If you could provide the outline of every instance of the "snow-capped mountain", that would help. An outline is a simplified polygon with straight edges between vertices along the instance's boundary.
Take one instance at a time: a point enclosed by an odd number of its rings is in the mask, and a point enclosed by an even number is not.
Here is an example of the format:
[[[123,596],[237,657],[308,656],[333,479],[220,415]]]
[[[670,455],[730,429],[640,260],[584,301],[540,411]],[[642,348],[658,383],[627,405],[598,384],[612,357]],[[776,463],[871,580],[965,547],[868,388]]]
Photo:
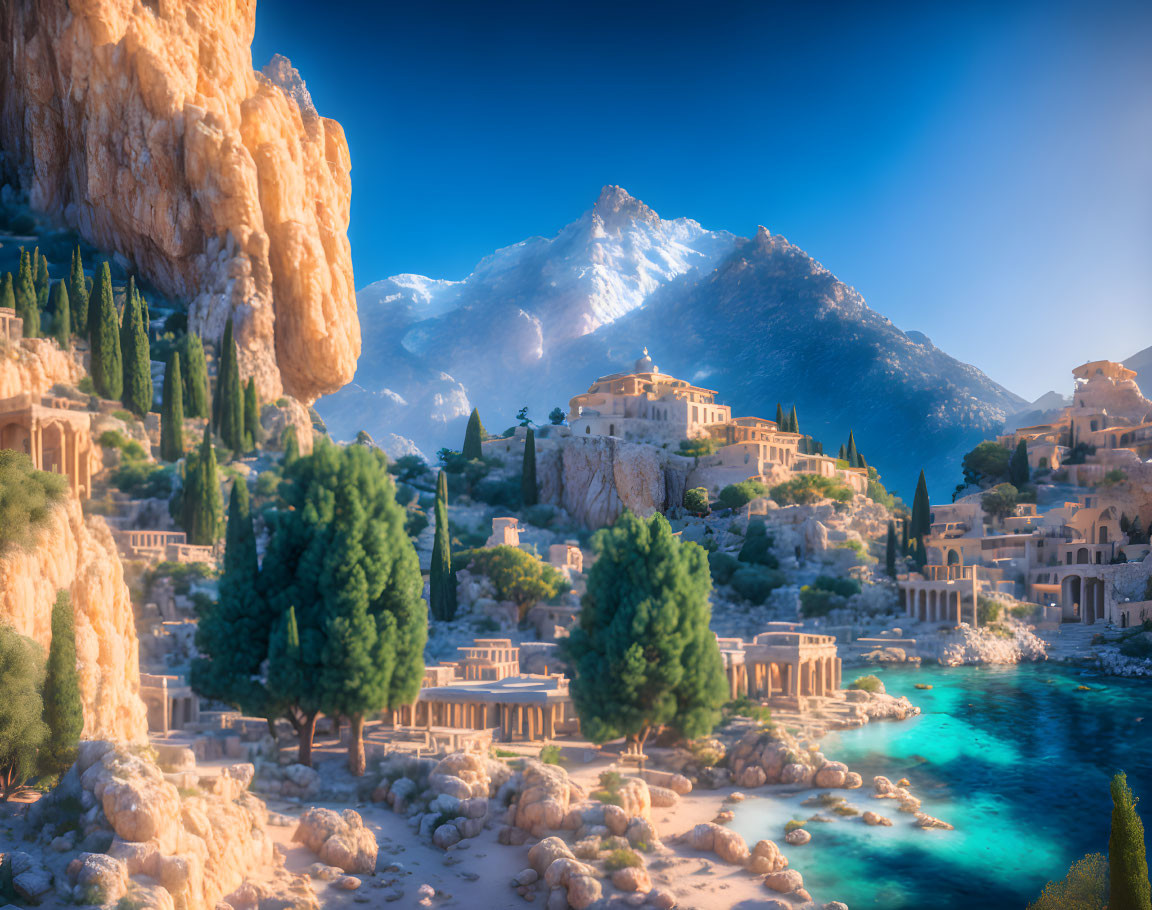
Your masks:
[[[894,487],[910,492],[921,466],[938,493],[952,488],[960,456],[1026,403],[974,368],[949,357],[920,332],[902,332],[802,250],[762,228],[751,240],[705,229],[690,219],[665,220],[619,187],[606,187],[593,207],[552,238],[534,238],[492,253],[459,283],[403,274],[368,286],[358,296],[364,349],[353,384],[316,404],[336,438],[350,438],[362,427],[378,439],[391,433],[410,438],[429,456],[441,446],[459,447],[467,414],[476,405],[489,430],[503,430],[523,404],[537,420],[585,389],[598,376],[624,368],[647,346],[662,370],[713,388],[740,415],[774,416],[776,401],[798,405],[801,427],[834,452],[852,428],[862,451]]]

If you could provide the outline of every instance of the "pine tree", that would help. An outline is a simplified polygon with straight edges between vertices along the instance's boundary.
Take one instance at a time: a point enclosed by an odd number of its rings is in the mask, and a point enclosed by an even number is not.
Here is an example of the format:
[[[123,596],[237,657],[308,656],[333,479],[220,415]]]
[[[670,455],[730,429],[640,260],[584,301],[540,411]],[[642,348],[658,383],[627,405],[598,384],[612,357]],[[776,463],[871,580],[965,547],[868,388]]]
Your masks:
[[[223,508],[215,453],[212,445],[210,428],[206,426],[202,443],[198,451],[186,459],[183,498],[183,527],[189,543],[199,545],[214,545],[219,536]]]
[[[781,403],[778,401],[776,409],[776,417],[775,421],[778,429],[782,431],[786,431],[787,427]]]
[[[89,312],[90,347],[90,371],[98,395],[106,399],[120,399],[123,388],[123,362],[109,267],[106,261],[101,264],[97,280],[95,299],[90,301]]]
[[[1142,821],[1136,811],[1137,800],[1128,786],[1125,773],[1120,771],[1112,778],[1111,791],[1113,803],[1109,844],[1109,910],[1150,910],[1152,903]]]
[[[521,493],[522,503],[525,507],[536,505],[538,501],[538,494],[536,464],[536,452],[534,430],[529,428],[526,435],[521,480]]]
[[[927,554],[925,541],[924,537],[916,537],[914,543],[914,558],[918,571],[922,572],[927,562]]]
[[[482,459],[482,442],[484,435],[484,431],[477,408],[473,408],[467,426],[462,452],[463,457],[467,460]]]
[[[845,456],[848,463],[849,467],[858,467],[859,455],[854,438],[854,433],[850,430]]]
[[[47,307],[51,283],[48,270],[48,264],[46,256],[40,254],[37,247],[33,255],[33,261],[35,270],[34,285],[38,309],[43,310]]]
[[[901,554],[905,557],[910,556],[909,541],[909,522],[906,518],[901,520],[902,537],[901,546]]]
[[[839,451],[837,456],[839,460],[847,461],[847,450],[844,444],[841,444]]]
[[[246,449],[251,452],[263,441],[263,431],[260,421],[260,405],[254,377],[250,377],[245,388],[244,399],[244,428]]]
[[[1009,464],[1009,473],[1010,483],[1019,489],[1028,483],[1030,479],[1030,470],[1028,460],[1027,445],[1025,440],[1020,439],[1011,457]]]
[[[89,298],[87,282],[84,274],[82,255],[78,245],[73,251],[70,271],[68,281],[68,291],[71,313],[71,330],[73,334],[82,337],[88,337],[88,310]]]
[[[862,453],[858,452],[857,459],[857,467],[868,470],[868,465]]]
[[[150,412],[153,401],[153,386],[151,372],[150,345],[143,321],[141,299],[134,289],[126,299],[121,326],[121,347],[123,366],[123,377],[122,402],[128,410],[141,417]]]
[[[66,351],[70,350],[71,326],[70,301],[64,281],[57,281],[52,286],[50,294],[50,307],[52,315],[53,335],[62,350]]]
[[[584,735],[599,743],[624,735],[631,751],[642,751],[647,736],[658,727],[669,726],[688,739],[708,734],[719,719],[727,688],[715,636],[709,631],[711,582],[707,557],[702,547],[675,538],[666,519],[658,513],[646,522],[626,511],[612,528],[600,532],[593,541],[599,555],[590,572],[578,625],[572,629],[564,650],[574,673],[570,689]]]
[[[20,789],[36,771],[38,750],[47,738],[49,732],[43,720],[43,704],[41,696],[45,670],[43,653],[36,643],[18,634],[5,624],[0,624],[0,709],[0,802]]]
[[[909,533],[912,538],[923,538],[930,532],[931,520],[930,502],[926,484],[925,474],[922,469],[919,476],[913,502],[911,525]]]
[[[40,773],[46,776],[58,778],[68,770],[75,760],[84,722],[78,674],[73,607],[68,593],[62,590],[58,594],[52,611],[51,624],[52,633],[42,699],[43,703],[44,721],[48,729],[48,739],[41,748],[38,761]]]
[[[229,501],[224,562],[217,601],[202,610],[197,629],[196,644],[200,656],[192,666],[192,686],[201,695],[225,702],[247,713],[259,713],[266,707],[263,687],[254,681],[269,650],[269,631],[276,619],[276,614],[258,594],[258,559],[247,485],[242,478],[233,483]]]
[[[788,419],[790,432],[798,434],[800,432],[798,420],[797,410],[795,405],[793,405]]]
[[[268,653],[267,681],[264,711],[271,727],[276,718],[282,716],[288,719],[297,733],[299,746],[297,762],[311,767],[311,754],[316,719],[319,709],[317,693],[305,673],[305,665],[301,651],[299,629],[294,605],[290,605],[272,632]]]
[[[894,521],[890,520],[888,523],[886,545],[886,572],[889,577],[894,579],[897,573],[896,558],[896,533]]]
[[[220,361],[217,378],[218,389],[217,410],[215,421],[219,434],[224,443],[235,452],[244,451],[244,411],[243,390],[239,374],[237,351],[233,335],[233,322],[230,317],[226,323],[220,350]]]
[[[183,407],[183,384],[179,351],[174,349],[171,353],[165,371],[162,393],[160,447],[161,458],[166,461],[175,461],[184,456],[183,427],[184,414]]]
[[[16,305],[12,273],[6,272],[0,279],[0,308],[5,308],[15,310]]]
[[[39,307],[36,295],[33,276],[33,266],[31,256],[22,249],[17,275],[14,285],[14,291],[16,315],[23,319],[23,337],[38,337],[40,332],[39,325]]]
[[[188,333],[182,339],[179,347],[184,383],[184,398],[185,416],[193,418],[204,418],[210,416],[209,403],[207,367],[205,354],[200,337],[194,333]]]
[[[456,580],[451,565],[451,554],[450,531],[447,510],[447,476],[444,471],[440,471],[438,476],[434,511],[435,517],[435,533],[429,580],[429,598],[431,615],[438,620],[452,620],[456,612]]]

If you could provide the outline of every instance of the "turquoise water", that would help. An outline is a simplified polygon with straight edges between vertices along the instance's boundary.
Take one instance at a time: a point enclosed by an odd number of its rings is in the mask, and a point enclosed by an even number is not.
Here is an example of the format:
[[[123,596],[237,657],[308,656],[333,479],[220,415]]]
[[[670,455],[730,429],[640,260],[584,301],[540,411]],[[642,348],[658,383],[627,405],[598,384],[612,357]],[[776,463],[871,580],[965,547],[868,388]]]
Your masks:
[[[799,805],[811,793],[788,799],[756,798],[739,805],[733,827],[750,842],[766,837],[782,843],[784,823],[820,812],[836,819],[829,823],[809,823],[810,845],[784,849],[817,901],[842,900],[853,910],[900,910],[904,908],[1022,910],[1052,878],[1062,878],[1072,862],[1089,852],[1107,852],[1111,804],[1108,781],[1116,770],[1126,770],[1152,840],[1152,753],[1152,687],[1149,683],[1089,675],[1048,663],[1015,667],[897,668],[875,670],[890,693],[908,696],[924,713],[904,722],[875,722],[862,728],[830,734],[821,741],[824,753],[864,775],[863,790],[836,791],[862,812],[869,809],[893,819],[893,828],[869,827],[857,818],[840,818],[821,808]],[[914,828],[911,815],[898,812],[894,801],[872,799],[871,778],[879,773],[895,781],[908,777],[924,811],[956,826],[954,832]],[[915,690],[917,682],[933,685],[933,690]],[[1089,692],[1075,691],[1081,683],[1093,687]]]

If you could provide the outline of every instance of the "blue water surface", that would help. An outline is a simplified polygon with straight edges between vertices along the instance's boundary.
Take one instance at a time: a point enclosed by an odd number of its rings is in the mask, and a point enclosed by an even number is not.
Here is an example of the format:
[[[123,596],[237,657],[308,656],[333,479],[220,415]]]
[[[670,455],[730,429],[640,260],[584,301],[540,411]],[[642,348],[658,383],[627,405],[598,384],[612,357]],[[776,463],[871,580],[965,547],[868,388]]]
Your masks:
[[[862,812],[871,809],[894,820],[891,828],[866,826],[859,818],[838,818],[828,823],[809,822],[810,845],[784,849],[817,901],[842,900],[853,910],[900,910],[906,908],[1021,910],[1039,894],[1047,880],[1063,877],[1072,862],[1090,852],[1107,853],[1111,805],[1108,785],[1114,771],[1124,770],[1137,797],[1144,797],[1139,809],[1152,838],[1152,686],[1147,682],[1108,678],[1048,663],[1002,667],[875,669],[891,694],[907,695],[924,713],[904,722],[875,722],[861,728],[830,734],[821,741],[824,753],[864,775],[865,787],[855,791],[834,791]],[[739,806],[732,826],[751,843],[764,837],[781,843],[785,822],[828,811],[800,805],[812,792],[793,798],[752,798]],[[914,828],[911,815],[898,812],[895,801],[873,799],[871,781],[874,775],[908,779],[925,812],[955,825],[954,832]],[[915,690],[915,683],[931,684],[932,690]]]

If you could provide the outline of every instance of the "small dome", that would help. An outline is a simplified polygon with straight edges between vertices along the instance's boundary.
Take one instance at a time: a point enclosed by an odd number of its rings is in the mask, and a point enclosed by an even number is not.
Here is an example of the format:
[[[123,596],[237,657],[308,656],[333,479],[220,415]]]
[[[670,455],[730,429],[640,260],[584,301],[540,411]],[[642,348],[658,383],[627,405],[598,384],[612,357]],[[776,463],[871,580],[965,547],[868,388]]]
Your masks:
[[[658,372],[658,368],[654,365],[652,360],[648,353],[648,350],[645,346],[642,357],[635,361],[634,368],[634,373],[645,373]]]

